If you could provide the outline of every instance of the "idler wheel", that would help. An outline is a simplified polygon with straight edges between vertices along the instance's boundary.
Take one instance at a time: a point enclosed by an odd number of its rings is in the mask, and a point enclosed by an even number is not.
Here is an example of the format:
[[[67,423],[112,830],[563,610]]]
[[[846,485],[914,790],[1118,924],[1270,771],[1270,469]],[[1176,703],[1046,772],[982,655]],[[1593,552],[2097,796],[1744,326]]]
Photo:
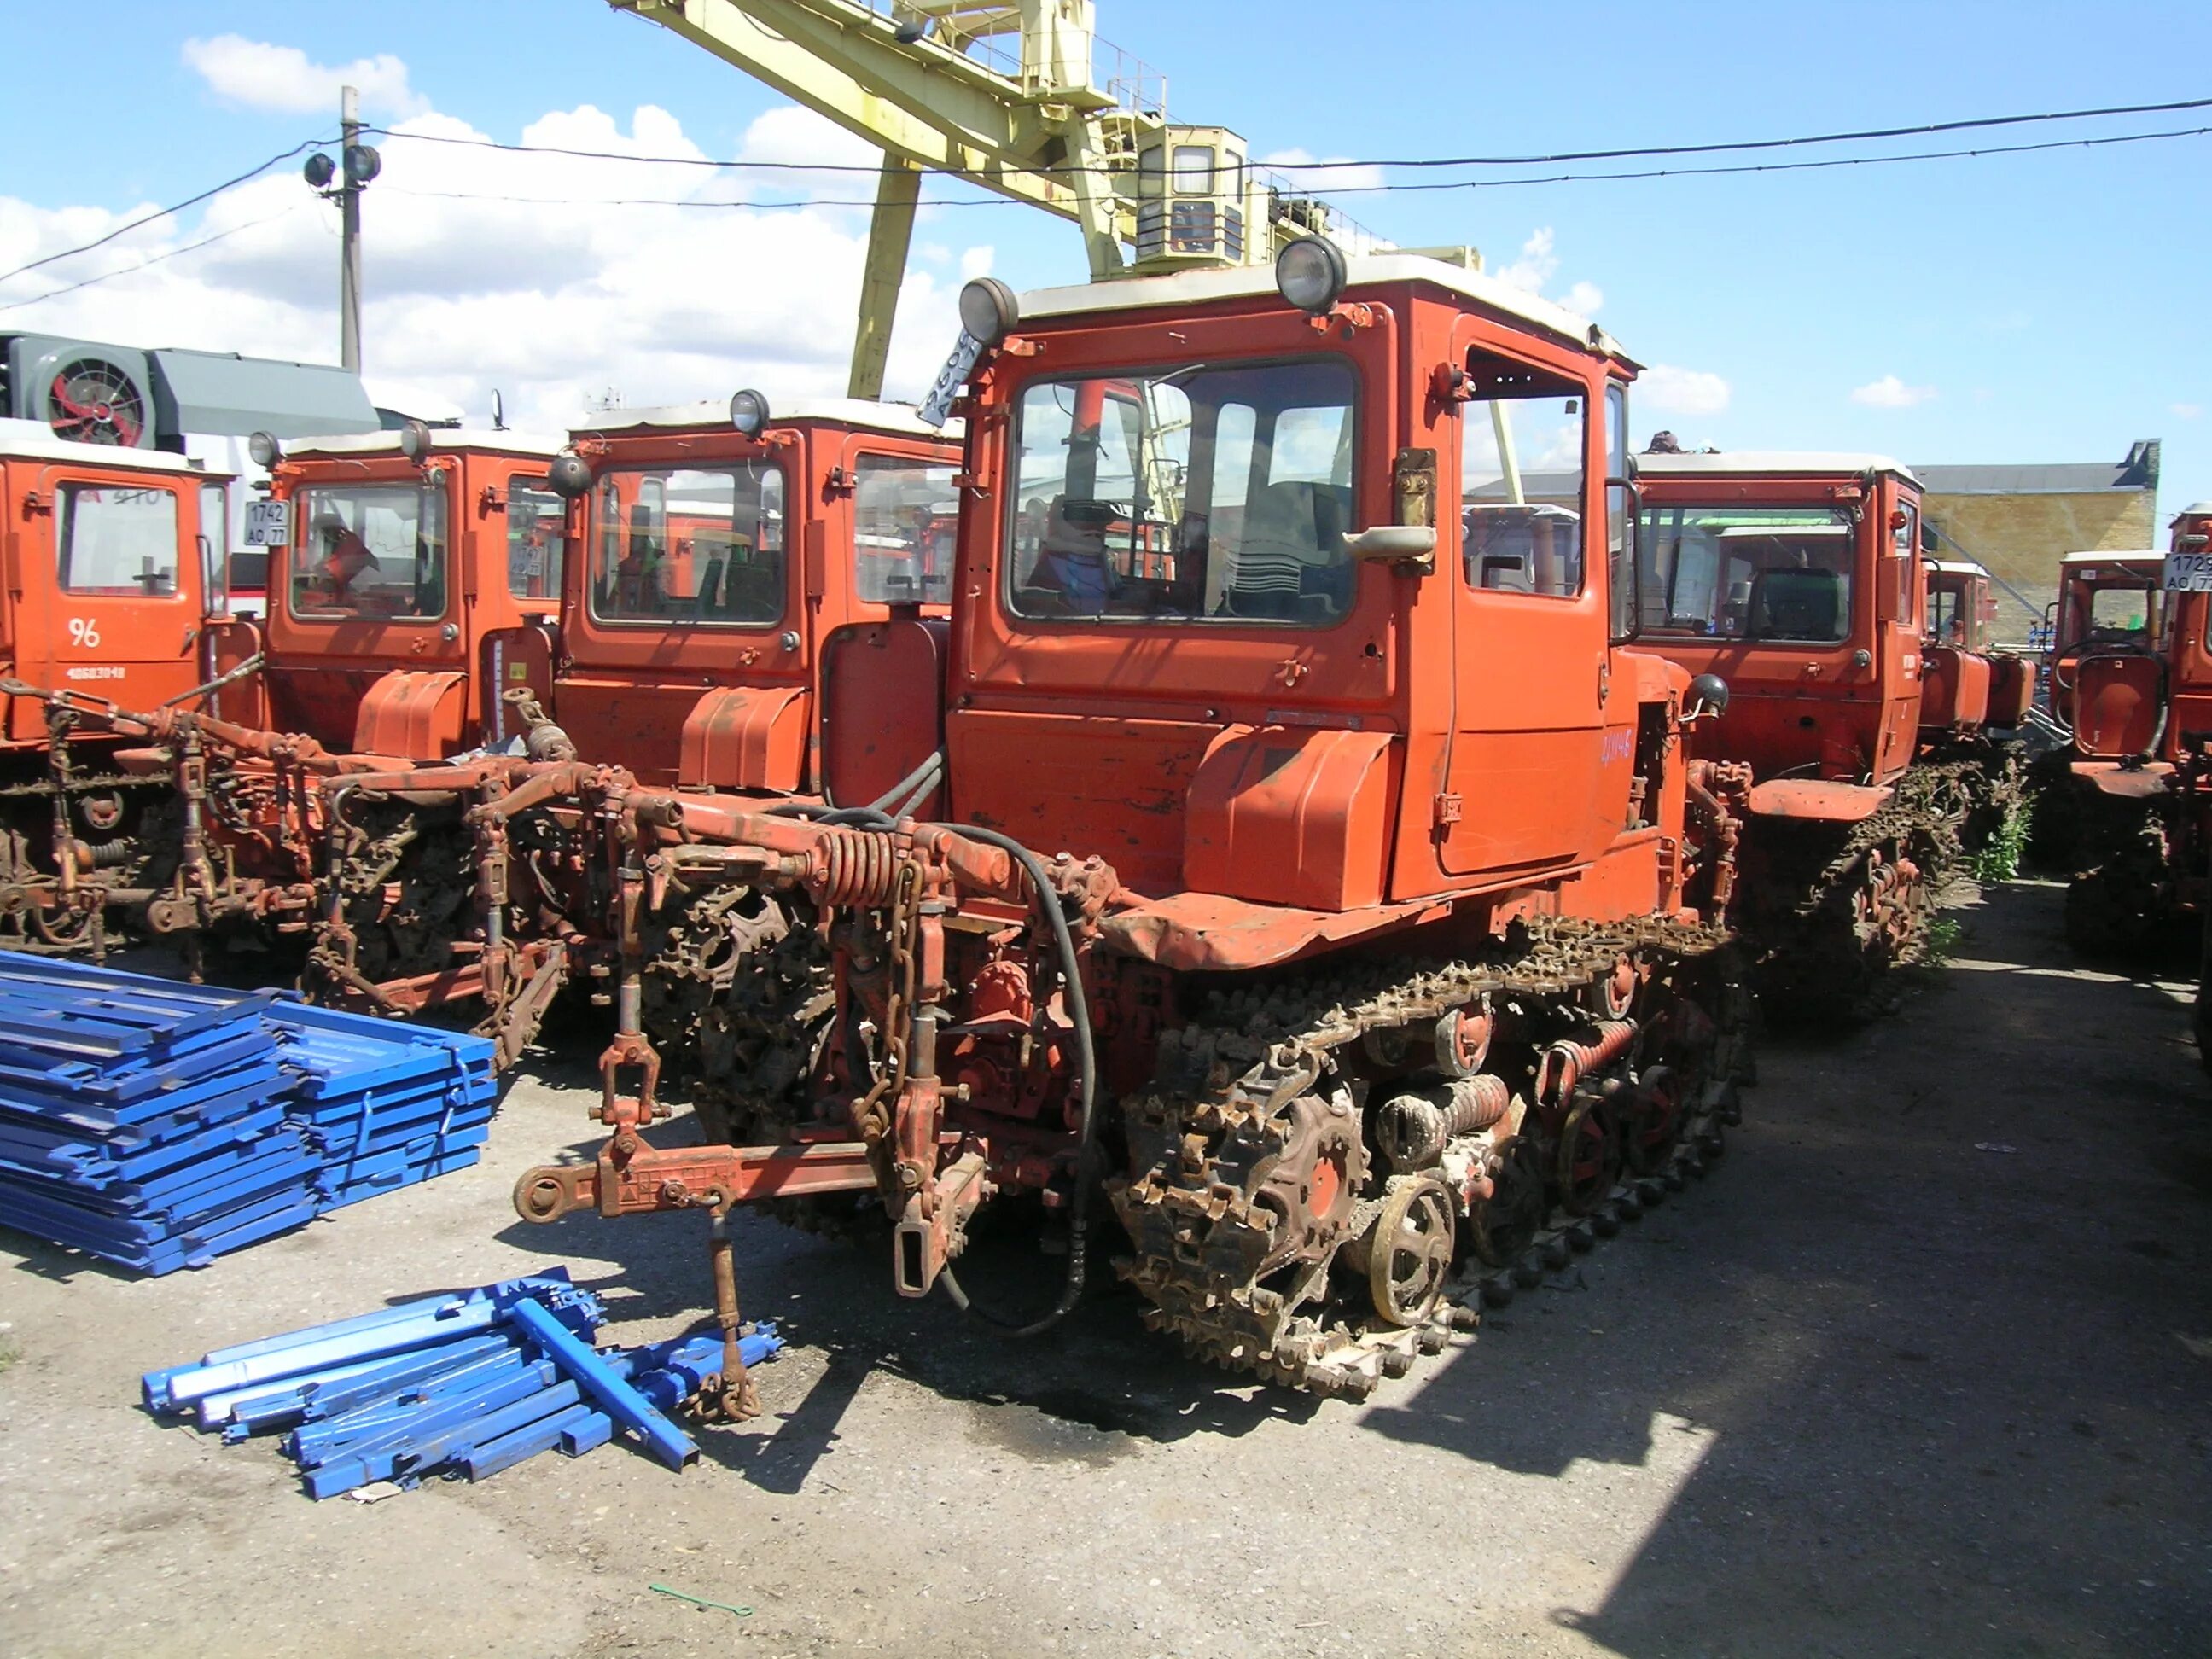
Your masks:
[[[1562,1207],[1572,1215],[1586,1214],[1605,1198],[1618,1182],[1622,1158],[1621,1139],[1605,1102],[1587,1094],[1577,1100],[1562,1126],[1555,1165],[1555,1175]]]
[[[1456,1220],[1450,1193],[1441,1182],[1426,1176],[1394,1179],[1364,1242],[1370,1291],[1376,1312],[1385,1322],[1400,1327],[1417,1327],[1429,1322],[1442,1296],[1456,1251]]]
[[[1657,1175],[1667,1167],[1683,1127],[1682,1092],[1677,1075],[1670,1066],[1652,1067],[1640,1081],[1633,1097],[1634,1104],[1623,1140],[1623,1160],[1630,1172],[1638,1176]]]

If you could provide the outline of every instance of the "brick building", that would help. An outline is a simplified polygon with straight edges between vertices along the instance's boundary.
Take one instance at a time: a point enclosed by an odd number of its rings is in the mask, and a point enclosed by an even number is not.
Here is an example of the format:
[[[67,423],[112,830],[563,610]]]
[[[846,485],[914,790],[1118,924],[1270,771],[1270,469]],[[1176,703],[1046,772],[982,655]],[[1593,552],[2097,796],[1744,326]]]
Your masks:
[[[1988,568],[2001,585],[1995,637],[2003,643],[2025,644],[2056,592],[2059,560],[2068,552],[2134,550],[2156,547],[2160,540],[2155,512],[2160,445],[2154,440],[2136,442],[2120,463],[1914,466],[1926,489],[1925,514],[1945,544],[1945,556],[1970,557]]]

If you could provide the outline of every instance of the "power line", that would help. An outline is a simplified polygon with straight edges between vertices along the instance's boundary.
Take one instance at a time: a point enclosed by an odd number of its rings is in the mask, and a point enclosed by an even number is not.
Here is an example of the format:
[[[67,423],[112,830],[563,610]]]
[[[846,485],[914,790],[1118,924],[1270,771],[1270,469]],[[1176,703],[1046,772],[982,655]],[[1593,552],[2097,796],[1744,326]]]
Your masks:
[[[105,272],[30,298],[0,303],[0,313],[35,305],[143,270],[205,247],[246,231],[290,216],[307,205],[303,203],[227,229],[196,241],[141,260],[133,264]]]
[[[2197,128],[1885,155],[1583,173],[1570,173],[1512,179],[1469,179],[1340,187],[1328,192],[1334,196],[1488,190],[1539,185],[1790,172],[2011,155],[2069,149],[2085,149],[2212,135],[2212,125]],[[783,201],[648,198],[529,197],[501,192],[389,190],[389,195],[550,206],[667,207],[683,209],[739,209],[766,211],[819,208],[868,209],[876,205],[872,198],[802,198]],[[986,208],[1024,206],[1011,198],[926,198],[916,204],[923,208]]]
[[[313,137],[271,157],[247,171],[169,206],[149,213],[91,241],[38,258],[0,275],[0,283],[43,267],[98,248],[143,226],[196,205],[228,189],[248,181],[281,163],[331,140]]]
[[[2069,149],[2083,149],[2212,135],[2212,125],[2194,128],[2016,144],[1859,157],[1839,157],[1792,162],[1741,163],[1725,166],[1648,169],[1628,171],[1333,188],[1330,196],[1373,193],[1379,191],[1396,193],[1465,190],[1486,190],[1534,185],[1788,172],[1886,165],[1894,163],[2013,155]]]
[[[1428,169],[1534,166],[1592,161],[1700,155],[1910,137],[1964,131],[2212,108],[2212,96],[2182,100],[1968,118],[1901,126],[1768,139],[1510,155],[1322,161],[1259,164],[1296,173],[1366,168]],[[718,159],[697,156],[655,156],[568,147],[526,145],[488,139],[372,128],[367,131],[393,139],[491,149],[509,153],[720,170],[875,174],[881,169],[876,164]],[[1030,176],[1061,176],[1121,171],[1102,164],[1087,167],[1041,166],[1020,169]],[[988,175],[963,169],[931,169],[955,178],[983,179]]]

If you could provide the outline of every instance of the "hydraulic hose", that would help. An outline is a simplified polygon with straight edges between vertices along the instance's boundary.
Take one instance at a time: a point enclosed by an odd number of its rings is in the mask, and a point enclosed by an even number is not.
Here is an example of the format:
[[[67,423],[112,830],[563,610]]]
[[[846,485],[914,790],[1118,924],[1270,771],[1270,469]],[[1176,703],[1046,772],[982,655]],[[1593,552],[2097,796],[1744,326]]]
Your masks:
[[[1021,1322],[975,1305],[948,1264],[938,1275],[953,1304],[1005,1334],[1019,1338],[1038,1334],[1062,1320],[1079,1299],[1085,1280],[1091,1166],[1096,1136],[1097,1068],[1093,1036],[1076,951],[1064,910],[1036,853],[996,830],[951,823],[938,826],[968,838],[1001,848],[1021,865],[1043,910],[1054,939],[1076,1046],[1079,1109],[1079,1137],[1067,1273],[1060,1297],[1051,1310],[1034,1321]],[[892,830],[896,820],[877,806],[842,809],[787,802],[768,811],[834,825],[880,831]],[[942,758],[934,756],[892,793],[897,794]]]
[[[1074,1031],[1079,1076],[1079,1128],[1067,1272],[1060,1299],[1044,1316],[1023,1324],[975,1305],[948,1263],[938,1275],[953,1304],[1009,1335],[1024,1337],[1040,1334],[1058,1322],[1076,1305],[1085,1286],[1091,1153],[1095,1144],[1096,1062],[1091,1028],[1073,942],[1059,896],[1051,889],[1042,861],[1028,848],[995,830],[964,824],[943,825],[957,834],[1002,848],[1021,864],[1045,912],[1060,960],[1064,990]]]

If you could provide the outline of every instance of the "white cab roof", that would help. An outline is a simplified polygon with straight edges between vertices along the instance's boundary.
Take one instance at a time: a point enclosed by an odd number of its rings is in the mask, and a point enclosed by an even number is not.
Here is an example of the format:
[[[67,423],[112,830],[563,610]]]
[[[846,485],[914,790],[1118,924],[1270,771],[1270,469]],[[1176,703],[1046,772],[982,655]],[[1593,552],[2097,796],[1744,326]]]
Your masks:
[[[2212,500],[2196,502],[2181,509],[2176,516],[2179,518],[2212,515]]]
[[[1615,341],[1587,319],[1535,295],[1455,264],[1412,252],[1378,252],[1346,255],[1349,289],[1403,282],[1425,282],[1520,319],[1573,344],[1631,362]],[[1185,271],[1164,276],[1121,278],[1097,283],[1032,290],[1019,295],[1019,315],[1026,319],[1143,309],[1184,308],[1218,301],[1278,294],[1272,264]]]
[[[2156,550],[2142,549],[2109,551],[2084,551],[2068,553],[2062,557],[2061,564],[2066,566],[2086,566],[2103,563],[2118,564],[2141,562],[2162,563],[2164,555]]]
[[[1985,568],[1977,561],[1948,561],[1932,560],[1928,562],[1928,568],[1932,571],[1948,574],[1977,575],[1986,577],[1988,573]]]
[[[1892,457],[1874,453],[1824,452],[1744,451],[1714,454],[1643,453],[1634,457],[1639,476],[1724,477],[1744,475],[1857,475],[1870,471],[1895,475],[1917,485],[1920,481],[1908,465]]]
[[[150,471],[198,475],[216,482],[228,479],[233,475],[208,470],[186,457],[160,450],[72,441],[59,437],[45,423],[33,419],[0,418],[0,454],[9,458],[142,468]]]
[[[950,422],[942,431],[921,422],[912,405],[842,398],[823,397],[795,399],[787,404],[770,400],[769,428],[811,422],[932,441],[959,441],[963,426],[958,421]],[[574,433],[607,433],[634,430],[702,428],[732,431],[728,398],[645,409],[614,409],[590,416],[572,428]]]
[[[430,428],[433,452],[471,449],[503,454],[550,458],[562,447],[558,437],[508,430]],[[314,436],[282,441],[284,458],[371,456],[401,453],[398,431],[379,431],[357,434]]]

